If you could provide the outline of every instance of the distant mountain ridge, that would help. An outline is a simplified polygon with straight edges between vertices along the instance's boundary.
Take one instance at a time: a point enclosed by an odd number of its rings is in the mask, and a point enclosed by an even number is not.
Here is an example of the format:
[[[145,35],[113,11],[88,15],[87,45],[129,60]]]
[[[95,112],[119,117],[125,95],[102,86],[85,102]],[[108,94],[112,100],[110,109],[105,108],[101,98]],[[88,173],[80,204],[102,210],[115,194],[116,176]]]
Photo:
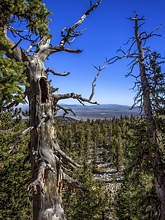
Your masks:
[[[76,115],[76,117],[74,117],[72,113],[70,113],[66,116],[73,117],[78,120],[83,119],[81,120],[92,119],[103,119],[108,118],[106,119],[118,118],[125,115],[129,117],[132,115],[135,116],[139,116],[139,107],[136,107],[131,110],[131,106],[126,105],[114,104],[109,104],[91,105],[84,105],[86,106],[81,105],[77,105],[75,104],[71,105],[65,104],[61,104],[61,106],[65,108],[69,108],[73,110],[73,111]],[[60,110],[57,115],[61,115],[64,113],[62,112],[64,111]]]

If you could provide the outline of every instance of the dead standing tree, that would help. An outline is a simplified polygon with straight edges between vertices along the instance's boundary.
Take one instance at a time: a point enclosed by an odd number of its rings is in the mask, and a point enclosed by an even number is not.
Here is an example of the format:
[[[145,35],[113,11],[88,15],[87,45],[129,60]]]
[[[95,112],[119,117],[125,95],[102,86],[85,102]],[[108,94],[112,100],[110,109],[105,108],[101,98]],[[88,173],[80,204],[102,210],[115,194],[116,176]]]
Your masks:
[[[56,131],[54,120],[54,109],[57,105],[58,100],[68,98],[72,98],[76,99],[81,103],[85,102],[96,103],[91,101],[94,94],[95,81],[102,68],[97,68],[98,72],[92,86],[92,93],[88,100],[80,95],[74,93],[70,93],[62,95],[52,95],[49,82],[47,77],[48,72],[58,76],[65,76],[69,74],[60,74],[49,68],[46,69],[44,65],[45,60],[52,54],[63,51],[71,53],[81,53],[79,49],[75,50],[66,47],[66,44],[71,44],[72,40],[81,35],[81,31],[76,31],[76,28],[84,21],[87,16],[101,4],[102,0],[99,0],[96,4],[91,4],[89,9],[82,15],[78,21],[69,28],[64,28],[61,32],[61,40],[57,46],[52,46],[50,43],[50,39],[46,36],[41,37],[39,42],[36,46],[33,42],[26,51],[22,48],[20,49],[7,35],[7,31],[8,26],[4,27],[5,38],[8,42],[12,49],[12,53],[6,55],[20,62],[27,61],[27,66],[25,73],[27,76],[27,80],[30,86],[26,88],[26,92],[29,102],[30,120],[29,118],[30,126],[24,133],[30,132],[30,141],[29,146],[31,157],[33,182],[28,186],[33,192],[33,220],[66,220],[62,206],[61,193],[62,182],[66,182],[77,188],[84,190],[84,187],[75,180],[68,176],[63,170],[62,165],[64,161],[74,167],[79,167],[79,165],[75,162],[61,150],[57,142]],[[15,34],[19,33],[17,30]]]
[[[158,219],[163,220],[165,219],[165,177],[164,168],[165,168],[161,154],[160,149],[157,138],[159,136],[157,135],[158,129],[154,112],[155,108],[153,107],[154,103],[152,103],[152,91],[150,87],[149,79],[147,75],[147,71],[149,71],[148,66],[148,62],[150,58],[150,54],[153,53],[149,47],[145,47],[146,41],[150,38],[154,36],[161,36],[155,33],[160,27],[156,28],[148,34],[145,31],[140,33],[139,29],[143,24],[139,24],[140,22],[145,20],[144,17],[139,18],[137,13],[135,11],[135,17],[130,17],[129,19],[134,22],[134,37],[130,38],[127,44],[130,43],[130,47],[126,52],[120,48],[117,52],[119,52],[123,55],[119,56],[116,56],[106,61],[110,64],[114,63],[118,60],[125,58],[130,58],[133,60],[129,64],[130,70],[127,76],[133,76],[135,79],[135,87],[138,86],[138,92],[134,99],[134,103],[133,108],[136,104],[140,104],[144,115],[147,128],[148,138],[150,145],[150,152],[146,152],[148,160],[152,162],[154,173],[154,182],[153,186],[155,190],[158,200],[160,204],[160,208],[158,211]],[[134,68],[137,64],[139,67],[139,75],[134,75],[133,72]],[[133,48],[136,51],[132,52]]]

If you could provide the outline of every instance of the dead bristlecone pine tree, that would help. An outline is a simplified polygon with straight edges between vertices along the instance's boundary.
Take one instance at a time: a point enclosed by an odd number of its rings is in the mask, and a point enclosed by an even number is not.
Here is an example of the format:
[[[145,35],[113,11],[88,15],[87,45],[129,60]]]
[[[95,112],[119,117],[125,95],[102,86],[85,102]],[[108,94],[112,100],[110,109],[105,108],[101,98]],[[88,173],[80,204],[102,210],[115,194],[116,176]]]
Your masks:
[[[28,98],[29,106],[29,128],[19,136],[24,136],[27,132],[30,132],[30,141],[29,146],[31,158],[32,170],[32,179],[28,188],[33,194],[33,219],[36,220],[67,220],[66,219],[62,205],[62,200],[61,196],[63,184],[69,184],[84,191],[87,191],[80,183],[69,176],[63,171],[63,163],[75,167],[79,167],[79,165],[63,152],[57,142],[56,131],[56,126],[54,122],[54,110],[61,107],[57,104],[59,100],[70,98],[76,99],[81,103],[85,102],[96,103],[91,101],[94,93],[95,82],[101,70],[105,68],[105,66],[97,69],[98,71],[92,85],[92,92],[89,98],[84,98],[80,95],[74,93],[60,94],[52,94],[50,84],[48,78],[48,73],[59,76],[67,76],[69,73],[62,74],[58,73],[51,69],[44,66],[45,61],[51,54],[63,51],[71,53],[79,53],[83,51],[76,49],[72,49],[66,47],[66,44],[71,44],[74,38],[81,35],[81,31],[76,31],[76,29],[85,19],[89,14],[101,4],[102,0],[101,0],[89,6],[91,7],[81,16],[79,20],[70,27],[62,29],[61,34],[61,39],[58,45],[54,46],[50,44],[50,38],[47,36],[41,36],[38,40],[37,45],[35,40],[31,42],[27,50],[19,47],[7,35],[7,30],[13,28],[12,31],[20,36],[21,36],[21,32],[8,25],[4,26],[4,35],[5,39],[12,48],[12,53],[6,55],[14,59],[18,62],[24,62],[28,63],[24,72],[27,77],[27,81],[29,85],[26,89],[24,96]],[[62,110],[67,112],[67,108]]]

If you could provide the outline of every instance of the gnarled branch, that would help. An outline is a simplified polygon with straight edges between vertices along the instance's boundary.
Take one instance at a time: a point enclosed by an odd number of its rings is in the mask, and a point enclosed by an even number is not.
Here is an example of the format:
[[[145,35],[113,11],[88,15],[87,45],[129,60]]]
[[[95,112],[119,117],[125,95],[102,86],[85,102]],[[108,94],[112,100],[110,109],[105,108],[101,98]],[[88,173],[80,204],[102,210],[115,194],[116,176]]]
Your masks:
[[[93,5],[91,5],[89,9],[80,17],[80,19],[69,28],[65,28],[66,32],[65,36],[63,31],[62,30],[62,35],[63,37],[61,41],[60,40],[60,45],[64,46],[66,44],[64,43],[69,43],[70,39],[72,36],[76,36],[77,35],[78,37],[77,33],[77,31],[75,35],[75,29],[82,24],[82,23],[89,14],[101,4],[102,0],[99,0],[98,2]]]
[[[66,174],[62,171],[62,180],[67,182],[67,183],[72,185],[73,187],[81,190],[85,192],[89,192],[85,187],[76,180],[72,178],[68,175]]]
[[[11,146],[9,151],[7,152],[10,153],[11,152],[14,147],[15,149],[15,147],[21,138],[23,137],[28,133],[35,127],[32,126],[28,128],[23,131],[16,139],[13,143],[12,146]]]
[[[80,103],[80,104],[84,105],[84,101],[85,102],[92,104],[98,104],[95,100],[95,102],[92,101],[93,95],[94,97],[96,83],[97,79],[101,72],[102,71],[110,65],[108,64],[110,64],[108,60],[107,60],[103,63],[105,64],[101,67],[97,67],[93,65],[96,70],[98,71],[92,83],[92,90],[90,95],[89,98],[85,98],[80,94],[71,93],[61,94],[53,94],[54,104],[55,106],[59,100],[67,99],[70,98],[78,100]],[[67,115],[67,110],[66,113]]]
[[[54,99],[54,101],[56,104],[59,100],[68,99],[70,98],[78,100],[80,103],[80,104],[84,105],[84,102],[87,102],[91,104],[98,104],[95,100],[95,102],[90,101],[88,98],[81,97],[83,96],[80,94],[71,93],[67,93],[65,94],[61,94],[53,95]]]
[[[50,72],[54,74],[52,75],[61,76],[66,76],[70,74],[70,72],[64,73],[65,74],[58,73],[53,70],[49,68],[48,67],[45,71],[46,73]]]
[[[63,110],[64,112],[63,116],[64,118],[67,113],[68,115],[70,111],[75,117],[76,115],[72,109],[70,108],[65,108],[58,104],[56,104],[56,112],[60,110]]]
[[[44,58],[45,59],[51,55],[51,54],[62,51],[73,53],[80,53],[83,51],[79,49],[75,49],[67,48],[65,46],[66,43],[71,44],[72,41],[77,37],[81,35],[82,35],[82,31],[75,31],[76,28],[82,24],[82,23],[89,14],[101,4],[102,0],[99,0],[98,2],[93,5],[91,5],[89,9],[82,15],[78,21],[71,26],[72,27],[66,28],[66,27],[62,29],[61,34],[62,38],[59,44],[60,45],[55,46],[51,46],[45,50],[42,54],[42,55]]]
[[[74,161],[61,150],[57,142],[55,143],[53,139],[51,142],[51,143],[53,146],[55,153],[56,156],[56,152],[60,154],[60,156],[70,164],[71,164],[76,167],[82,167]]]

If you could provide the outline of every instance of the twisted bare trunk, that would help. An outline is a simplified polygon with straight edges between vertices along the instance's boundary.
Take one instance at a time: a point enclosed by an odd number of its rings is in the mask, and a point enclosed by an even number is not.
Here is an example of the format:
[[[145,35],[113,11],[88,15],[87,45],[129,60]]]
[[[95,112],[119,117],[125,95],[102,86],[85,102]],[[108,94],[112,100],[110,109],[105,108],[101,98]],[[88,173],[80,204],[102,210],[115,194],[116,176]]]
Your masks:
[[[60,183],[61,179],[60,172],[60,163],[58,159],[55,154],[55,147],[59,148],[56,144],[56,132],[54,122],[53,108],[52,99],[50,91],[50,87],[45,70],[43,62],[40,57],[36,55],[29,61],[29,65],[27,69],[28,79],[30,86],[27,90],[29,100],[30,120],[30,124],[33,128],[31,132],[30,147],[31,156],[32,164],[32,173],[34,181],[32,182],[30,186],[33,190],[33,220],[48,220],[52,219],[65,220],[64,212],[62,206],[60,195]]]

